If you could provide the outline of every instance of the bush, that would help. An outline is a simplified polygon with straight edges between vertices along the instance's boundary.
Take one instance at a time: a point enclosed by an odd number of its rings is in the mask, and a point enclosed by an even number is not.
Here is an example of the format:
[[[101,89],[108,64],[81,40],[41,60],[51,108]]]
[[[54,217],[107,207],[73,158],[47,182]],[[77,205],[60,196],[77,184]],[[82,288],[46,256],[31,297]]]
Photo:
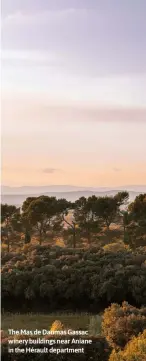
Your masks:
[[[142,250],[134,252],[130,252],[127,250],[115,252],[105,252],[103,249],[93,248],[86,250],[76,250],[57,247],[26,245],[22,251],[11,254],[7,257],[2,253],[2,304],[6,311],[21,311],[21,305],[25,304],[28,311],[36,311],[40,312],[44,307],[47,312],[57,311],[63,309],[71,310],[73,311],[78,310],[94,312],[98,313],[113,302],[120,303],[126,300],[133,304],[140,306],[146,303],[146,267],[144,267],[144,261],[146,256],[146,252]],[[28,298],[30,302],[27,303]],[[18,308],[15,307],[19,304]]]
[[[125,245],[123,241],[118,241],[120,242],[116,242],[108,244],[104,246],[103,247],[104,251],[107,252],[118,252],[128,250],[130,251],[130,247],[126,245]]]
[[[109,359],[109,361],[145,361],[146,359],[146,329],[144,332],[137,337],[133,337],[131,341],[130,340],[123,351],[116,352],[114,349]]]
[[[146,329],[146,310],[145,308],[141,309],[138,309],[129,305],[125,302],[124,302],[121,307],[117,304],[113,304],[107,309],[105,311],[103,316],[102,329],[104,335],[111,345],[116,348],[124,348],[124,347],[129,340],[134,336],[136,336],[145,329]]]
[[[62,323],[60,322],[62,321],[56,320],[55,320],[52,325],[51,327],[51,331],[58,331],[63,330],[64,327]]]

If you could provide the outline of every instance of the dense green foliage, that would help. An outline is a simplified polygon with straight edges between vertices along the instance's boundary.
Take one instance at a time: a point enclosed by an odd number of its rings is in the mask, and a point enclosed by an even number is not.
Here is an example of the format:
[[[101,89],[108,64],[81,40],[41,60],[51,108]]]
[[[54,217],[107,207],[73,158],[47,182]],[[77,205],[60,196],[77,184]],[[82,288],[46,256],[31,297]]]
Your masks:
[[[1,222],[3,223],[7,218],[12,216],[16,211],[17,210],[16,206],[12,205],[2,204],[1,207]]]
[[[143,248],[135,252],[127,250],[123,251],[111,252],[96,248],[86,250],[76,249],[76,250],[65,248],[47,246],[27,245],[21,251],[21,253],[10,253],[2,252],[2,307],[12,309],[18,304],[19,308],[29,305],[31,310],[40,309],[42,304],[47,310],[58,310],[62,308],[70,310],[82,309],[96,311],[96,312],[113,302],[121,302],[125,300],[136,305],[146,304],[146,252]]]

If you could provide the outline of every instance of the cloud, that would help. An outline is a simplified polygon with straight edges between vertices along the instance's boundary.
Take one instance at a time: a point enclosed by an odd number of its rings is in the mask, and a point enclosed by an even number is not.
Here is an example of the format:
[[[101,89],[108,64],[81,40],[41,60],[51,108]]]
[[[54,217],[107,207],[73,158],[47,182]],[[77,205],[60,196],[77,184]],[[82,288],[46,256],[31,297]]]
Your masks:
[[[68,17],[69,16],[74,16],[84,14],[82,15],[87,15],[88,9],[84,8],[77,9],[72,7],[72,8],[61,9],[57,10],[49,10],[38,12],[33,11],[33,12],[18,11],[11,13],[8,14],[2,17],[2,25],[19,25],[23,26],[25,24],[37,24],[39,21],[39,24],[43,24],[48,22],[48,20],[52,21],[56,20],[60,20],[61,21]]]
[[[32,49],[26,50],[28,49],[21,50],[17,49],[19,50],[13,49],[15,50],[9,49],[3,49],[1,54],[2,60],[6,61],[7,60],[25,60],[25,61],[29,60],[34,61],[36,60],[40,62],[52,61],[56,61],[59,55],[61,54],[54,54],[54,53],[49,51],[31,50]],[[63,60],[62,58],[61,60]]]
[[[1,58],[3,67],[11,66],[15,66],[18,68],[23,66],[23,71],[25,71],[28,65],[33,67],[36,66],[54,67],[58,67],[61,71],[65,65],[64,58],[58,53],[54,53],[49,51],[27,50],[15,50],[3,49],[1,53]]]
[[[60,173],[60,169],[54,168],[44,168],[43,171],[43,173],[50,174],[52,174],[59,171]]]
[[[21,165],[17,166],[13,165],[14,166],[5,165],[3,161],[4,166],[3,164],[2,169],[2,171],[5,172],[10,172],[14,171],[18,173],[22,172],[21,173],[23,172],[36,173],[40,172],[40,169],[39,168],[27,167],[22,166],[24,167],[19,166]],[[41,170],[44,173],[48,174],[52,174],[56,172],[62,172],[62,170],[61,169],[48,167],[49,168],[45,168]]]
[[[120,168],[114,167],[113,170],[115,172],[120,172],[122,170]]]

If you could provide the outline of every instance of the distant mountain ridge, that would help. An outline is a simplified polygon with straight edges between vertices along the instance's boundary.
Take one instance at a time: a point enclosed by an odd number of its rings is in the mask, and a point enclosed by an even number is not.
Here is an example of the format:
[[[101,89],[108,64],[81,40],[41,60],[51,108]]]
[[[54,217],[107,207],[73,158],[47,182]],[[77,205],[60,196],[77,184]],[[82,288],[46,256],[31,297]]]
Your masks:
[[[30,194],[34,193],[32,194],[51,192],[59,192],[66,191],[66,192],[70,191],[74,191],[90,189],[90,187],[82,187],[66,185],[52,185],[48,186],[23,186],[17,187],[3,186],[1,187],[2,191],[2,194]]]
[[[12,196],[12,194],[16,195],[17,194],[21,195],[26,194],[36,194],[52,192],[75,192],[84,191],[88,192],[89,191],[93,192],[98,192],[117,191],[124,190],[138,192],[146,192],[146,185],[128,185],[116,187],[87,187],[81,186],[63,185],[59,185],[39,186],[27,186],[13,187],[2,185],[1,188],[1,193],[6,195],[11,194]]]
[[[57,198],[57,199],[64,198],[70,201],[74,201],[83,196],[85,197],[89,197],[93,195],[100,196],[113,196],[117,193],[122,190],[127,190],[129,193],[129,201],[132,202],[135,198],[137,196],[141,193],[142,193],[146,192],[146,186],[136,186],[136,188],[140,187],[139,190],[140,191],[132,190],[129,191],[128,187],[119,187],[116,189],[112,189],[104,187],[94,188],[89,188],[87,189],[83,187],[78,190],[77,191],[78,187],[73,187],[72,185],[72,190],[70,191],[47,191],[48,187],[43,187],[43,191],[34,192],[34,188],[38,190],[38,186],[33,188],[33,192],[24,193],[18,194],[20,193],[4,193],[4,189],[3,189],[1,197],[1,203],[5,203],[15,205],[20,207],[24,201],[28,196],[32,196],[36,197],[42,195],[53,196]],[[23,192],[25,187],[21,187],[20,186],[19,191],[23,189]],[[55,187],[58,189],[59,185]],[[49,186],[53,188],[55,186]],[[61,188],[65,187],[67,186],[61,186],[63,187]]]

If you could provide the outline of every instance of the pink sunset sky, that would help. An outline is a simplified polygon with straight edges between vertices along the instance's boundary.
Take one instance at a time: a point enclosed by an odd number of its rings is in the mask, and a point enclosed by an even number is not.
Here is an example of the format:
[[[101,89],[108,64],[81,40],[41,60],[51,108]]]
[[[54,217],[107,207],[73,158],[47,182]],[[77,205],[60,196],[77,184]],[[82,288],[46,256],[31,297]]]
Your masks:
[[[130,184],[146,184],[146,44],[145,40],[146,28],[145,16],[146,12],[146,0],[83,0],[50,0],[27,0],[23,1],[15,0],[2,0],[2,49],[1,53],[2,73],[2,184],[11,186],[32,185],[69,184],[83,186],[118,186]]]

